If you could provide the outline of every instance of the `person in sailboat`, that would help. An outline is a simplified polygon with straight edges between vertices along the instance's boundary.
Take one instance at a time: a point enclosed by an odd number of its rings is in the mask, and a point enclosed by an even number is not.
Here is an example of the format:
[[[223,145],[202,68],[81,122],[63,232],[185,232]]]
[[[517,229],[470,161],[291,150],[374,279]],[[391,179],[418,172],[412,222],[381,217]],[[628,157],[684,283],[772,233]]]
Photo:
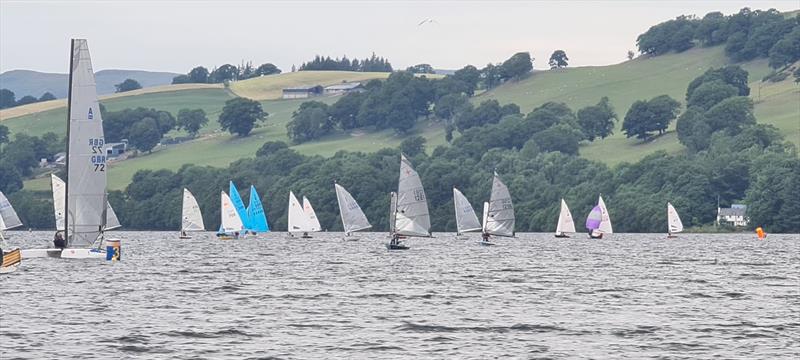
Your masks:
[[[62,249],[66,248],[66,243],[64,239],[61,231],[56,231],[53,242],[55,248]]]

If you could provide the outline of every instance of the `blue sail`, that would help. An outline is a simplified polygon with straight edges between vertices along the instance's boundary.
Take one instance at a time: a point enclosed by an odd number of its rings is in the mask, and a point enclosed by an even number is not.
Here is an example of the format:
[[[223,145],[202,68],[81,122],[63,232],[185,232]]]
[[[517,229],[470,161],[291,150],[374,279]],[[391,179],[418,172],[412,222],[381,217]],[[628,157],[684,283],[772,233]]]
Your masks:
[[[238,191],[232,181],[230,181],[229,191],[232,202],[240,218],[243,225],[244,229],[250,229],[250,223],[247,211],[242,200]]]
[[[249,228],[252,231],[258,233],[268,232],[270,231],[261,200],[254,186],[251,185],[250,194],[249,205],[247,209],[247,215],[250,221]]]

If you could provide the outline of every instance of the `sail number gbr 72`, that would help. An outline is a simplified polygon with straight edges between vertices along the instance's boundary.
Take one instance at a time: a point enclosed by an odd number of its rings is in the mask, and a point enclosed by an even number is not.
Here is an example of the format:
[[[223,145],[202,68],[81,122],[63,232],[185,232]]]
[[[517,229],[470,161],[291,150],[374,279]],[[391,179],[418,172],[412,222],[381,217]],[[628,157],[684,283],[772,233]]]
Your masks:
[[[90,138],[88,141],[91,148],[91,153],[96,155],[92,155],[90,158],[91,163],[93,166],[95,172],[100,171],[105,171],[106,161],[106,155],[104,152],[104,138]]]

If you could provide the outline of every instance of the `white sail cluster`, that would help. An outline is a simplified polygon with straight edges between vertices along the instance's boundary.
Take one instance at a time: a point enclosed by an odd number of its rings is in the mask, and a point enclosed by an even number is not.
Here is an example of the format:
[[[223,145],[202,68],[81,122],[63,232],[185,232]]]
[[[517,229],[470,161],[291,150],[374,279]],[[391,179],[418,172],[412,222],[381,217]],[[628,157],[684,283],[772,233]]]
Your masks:
[[[297,232],[298,233],[317,232],[321,230],[321,226],[318,220],[315,212],[309,200],[304,196],[302,206],[292,191],[290,191],[289,196],[288,219],[288,232],[293,233]]]

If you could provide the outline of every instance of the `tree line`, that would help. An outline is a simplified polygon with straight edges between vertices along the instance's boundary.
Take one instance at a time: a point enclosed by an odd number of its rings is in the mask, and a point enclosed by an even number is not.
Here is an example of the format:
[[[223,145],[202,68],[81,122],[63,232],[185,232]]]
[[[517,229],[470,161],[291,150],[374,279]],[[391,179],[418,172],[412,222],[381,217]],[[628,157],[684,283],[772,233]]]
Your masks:
[[[38,98],[30,95],[26,95],[21,98],[17,100],[14,92],[8,89],[2,88],[0,91],[0,109],[11,108],[11,107],[20,106],[43,101],[55,100],[56,98],[52,93],[46,92]]]
[[[360,60],[356,59],[351,60],[344,56],[340,59],[338,57],[334,59],[329,56],[316,55],[314,59],[310,61],[302,63],[298,70],[301,71],[345,71],[368,72],[392,72],[393,68],[388,60],[382,57],[378,57],[374,52],[371,57]]]
[[[719,12],[711,12],[700,18],[685,15],[651,27],[637,38],[638,50],[643,54],[660,55],[671,51],[682,52],[694,47],[696,43],[707,47],[725,44],[725,54],[736,62],[747,61],[759,58],[769,58],[769,65],[773,68],[780,68],[800,60],[800,14],[790,17],[786,17],[775,9],[763,10],[753,10],[743,7],[738,13],[726,16]]]
[[[186,74],[173,77],[172,84],[199,83],[223,83],[231,81],[242,80],[267,75],[280,74],[281,70],[272,63],[265,63],[255,67],[251,61],[236,66],[229,64],[224,64],[209,71],[206,67],[200,66],[195,67]]]

